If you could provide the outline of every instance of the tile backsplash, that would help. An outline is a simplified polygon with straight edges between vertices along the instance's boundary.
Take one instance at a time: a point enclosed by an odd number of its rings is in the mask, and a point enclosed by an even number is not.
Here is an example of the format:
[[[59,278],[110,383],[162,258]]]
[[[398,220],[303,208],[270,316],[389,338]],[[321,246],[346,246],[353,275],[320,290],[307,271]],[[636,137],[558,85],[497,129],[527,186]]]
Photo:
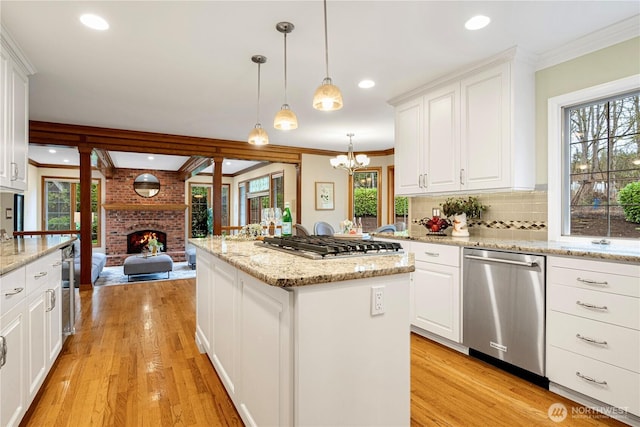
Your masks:
[[[473,219],[468,221],[471,236],[520,240],[547,240],[547,192],[538,190],[534,191],[474,194],[481,203],[489,207],[484,211],[480,220]],[[450,196],[435,196],[413,197],[409,199],[410,224],[410,232],[415,235],[427,234],[426,227],[412,222],[425,217],[431,217],[433,208],[440,208],[440,204]],[[468,197],[468,194],[459,194],[460,197]],[[450,235],[451,228],[444,231]]]

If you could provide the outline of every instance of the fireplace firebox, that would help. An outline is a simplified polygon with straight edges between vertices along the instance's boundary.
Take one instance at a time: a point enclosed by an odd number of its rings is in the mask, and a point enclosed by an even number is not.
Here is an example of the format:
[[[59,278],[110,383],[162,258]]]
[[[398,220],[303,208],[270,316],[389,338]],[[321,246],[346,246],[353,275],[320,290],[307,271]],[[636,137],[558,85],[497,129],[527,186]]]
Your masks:
[[[142,251],[148,244],[150,240],[155,238],[158,243],[162,244],[164,253],[167,251],[166,233],[155,230],[139,230],[131,233],[127,235],[127,253],[130,254],[142,253]]]

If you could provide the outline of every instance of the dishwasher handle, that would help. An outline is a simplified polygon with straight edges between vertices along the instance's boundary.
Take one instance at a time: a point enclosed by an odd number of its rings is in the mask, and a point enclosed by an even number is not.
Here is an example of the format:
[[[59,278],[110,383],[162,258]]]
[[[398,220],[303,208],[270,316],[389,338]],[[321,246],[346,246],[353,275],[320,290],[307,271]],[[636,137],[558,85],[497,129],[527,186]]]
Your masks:
[[[484,257],[472,255],[464,255],[464,258],[469,259],[475,260],[492,262],[505,264],[522,266],[527,267],[534,267],[538,266],[538,263],[534,261],[528,262],[530,261],[522,261],[512,260],[500,258],[494,258]]]

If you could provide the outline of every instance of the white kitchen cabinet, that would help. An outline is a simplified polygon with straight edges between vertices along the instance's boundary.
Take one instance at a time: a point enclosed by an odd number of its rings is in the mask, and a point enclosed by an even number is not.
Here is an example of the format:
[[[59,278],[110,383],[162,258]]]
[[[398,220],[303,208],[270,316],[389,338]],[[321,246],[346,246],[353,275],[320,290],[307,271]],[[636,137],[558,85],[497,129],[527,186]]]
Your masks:
[[[417,333],[423,330],[432,333],[457,343],[461,343],[461,321],[460,272],[460,248],[456,246],[451,246],[418,242],[413,241],[411,245],[411,250],[415,255],[415,270],[412,274],[411,289],[411,304],[410,309],[411,323]]]
[[[236,400],[242,419],[258,426],[282,426],[293,425],[293,352],[291,320],[292,293],[280,288],[266,285],[255,278],[243,272],[238,272],[238,281],[242,289],[241,310],[237,351],[239,386],[240,392]]]
[[[197,269],[196,274],[196,342],[200,351],[208,354],[211,359],[212,355],[212,347],[213,335],[212,331],[213,327],[213,298],[212,300],[214,283],[213,278],[213,255],[203,251],[197,251],[196,258]]]
[[[213,282],[211,303],[213,308],[212,317],[212,333],[210,357],[227,391],[232,398],[236,391],[238,353],[238,341],[239,337],[238,330],[239,317],[240,285],[237,279],[236,269],[225,262],[213,258]]]
[[[396,195],[440,194],[444,193],[495,190],[530,190],[535,186],[534,117],[534,79],[533,68],[518,57],[514,49],[475,68],[459,73],[456,78],[440,81],[396,99],[396,138],[395,143]],[[412,105],[420,106],[423,114],[418,121],[413,117],[418,108],[408,109]]]
[[[423,192],[424,183],[423,179],[425,167],[423,149],[424,151],[422,118],[423,114],[423,99],[419,97],[396,107],[395,112],[395,145],[394,150],[395,164],[399,166],[395,170],[395,191],[396,195],[414,194]]]
[[[62,318],[60,294],[61,290],[61,264],[60,253],[57,251],[40,258],[26,266],[27,309],[27,322],[28,364],[27,368],[28,386],[27,404],[30,404],[43,382],[49,370],[60,352],[62,345]]]
[[[4,363],[0,367],[0,426],[18,426],[27,408],[27,377],[26,373],[28,348],[27,341],[27,329],[25,268],[23,267],[1,276],[0,284],[1,293],[0,298],[0,354],[5,348]]]
[[[550,389],[554,391],[554,384],[596,400],[596,402],[580,402],[602,408],[601,402],[619,408],[623,408],[631,414],[640,415],[640,305],[640,288],[637,281],[640,276],[640,266],[636,265],[571,258],[547,257],[547,376],[552,383]]]
[[[28,123],[29,117],[28,110],[29,88],[28,75],[33,74],[35,70],[2,26],[0,56],[0,85],[1,89],[0,116],[0,134],[2,138],[0,149],[2,154],[0,164],[0,188],[16,191],[24,191],[27,187],[28,148]]]

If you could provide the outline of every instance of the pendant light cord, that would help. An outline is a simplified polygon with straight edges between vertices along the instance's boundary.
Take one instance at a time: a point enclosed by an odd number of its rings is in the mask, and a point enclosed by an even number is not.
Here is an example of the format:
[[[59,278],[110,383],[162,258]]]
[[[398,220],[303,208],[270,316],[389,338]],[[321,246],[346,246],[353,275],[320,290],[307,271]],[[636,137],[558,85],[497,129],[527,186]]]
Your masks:
[[[284,104],[287,104],[287,34],[285,31],[284,36]]]
[[[324,21],[325,43],[325,54],[326,74],[326,78],[329,78],[329,68],[328,64],[329,60],[328,49],[328,42],[327,21],[327,7],[326,0],[324,0]]]
[[[257,86],[258,90],[257,103],[257,118],[256,123],[259,124],[260,103],[260,71],[261,63],[258,63],[258,81]]]

